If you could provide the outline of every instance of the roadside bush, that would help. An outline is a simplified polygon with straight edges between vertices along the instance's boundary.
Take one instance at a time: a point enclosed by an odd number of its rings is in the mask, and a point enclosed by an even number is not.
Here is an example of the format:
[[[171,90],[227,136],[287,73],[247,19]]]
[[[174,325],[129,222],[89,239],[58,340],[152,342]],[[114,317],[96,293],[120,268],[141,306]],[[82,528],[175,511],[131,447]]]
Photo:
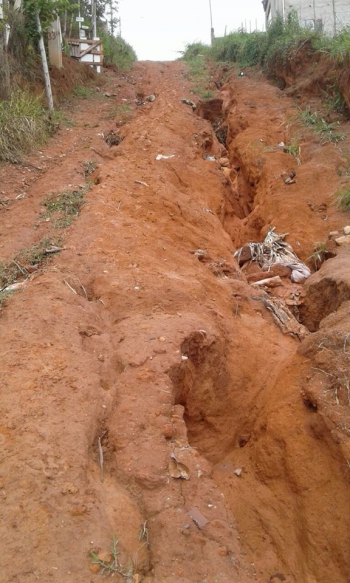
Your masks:
[[[327,38],[321,49],[325,50],[329,55],[331,59],[340,64],[348,64],[350,60],[350,27],[346,27],[331,39]]]
[[[273,74],[277,70],[285,67],[288,61],[295,56],[302,46],[307,45],[309,50],[317,50],[321,35],[320,32],[301,27],[299,23],[297,13],[293,10],[285,20],[280,16],[276,17],[271,24],[267,32],[268,47],[263,58],[263,63],[267,72]]]
[[[196,43],[186,45],[186,48],[183,54],[183,59],[187,62],[191,61],[196,58],[199,57],[205,57],[209,56],[210,51],[210,47],[209,46],[199,42],[194,42]]]
[[[12,93],[11,97],[5,101],[0,101],[0,160],[14,163],[18,162],[22,159],[23,155],[27,154],[44,143],[50,132],[50,124],[48,116],[40,103],[40,97],[35,97],[27,92],[18,90]]]
[[[241,67],[261,64],[262,60],[267,48],[267,38],[266,33],[260,32],[247,33],[243,31],[240,31],[231,33],[225,37],[216,39],[210,51],[210,57],[216,61],[228,61],[238,63]]]
[[[245,37],[247,33],[241,32],[233,32],[226,36],[221,38],[215,39],[212,47],[210,51],[210,56],[213,60],[218,61],[222,61],[239,62],[241,55]]]
[[[105,32],[100,32],[100,37],[103,43],[104,61],[104,65],[107,66],[113,65],[121,69],[129,69],[137,58],[135,51],[125,40],[120,37],[115,37],[109,33]]]

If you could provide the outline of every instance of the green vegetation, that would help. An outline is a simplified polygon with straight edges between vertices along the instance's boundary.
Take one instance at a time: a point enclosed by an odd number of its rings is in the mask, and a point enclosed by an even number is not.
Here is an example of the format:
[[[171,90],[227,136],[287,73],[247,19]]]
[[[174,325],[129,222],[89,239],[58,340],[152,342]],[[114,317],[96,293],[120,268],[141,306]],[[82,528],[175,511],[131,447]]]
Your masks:
[[[184,59],[188,62],[189,71],[187,76],[195,85],[192,93],[199,95],[202,99],[211,98],[214,94],[211,88],[211,82],[206,55],[208,55],[208,46],[206,51],[201,49],[206,46],[199,43],[188,47],[184,54]]]
[[[348,211],[350,210],[350,186],[347,186],[337,192],[336,194],[337,202],[338,206],[341,210]]]
[[[84,98],[82,99],[87,99],[89,96],[90,98],[93,93],[92,89],[91,87],[81,86],[75,86],[73,90],[73,94],[77,97]]]
[[[315,112],[311,113],[309,108],[301,112],[300,115],[302,122],[311,127],[317,133],[321,136],[321,142],[323,143],[330,142],[337,143],[345,138],[344,133],[334,132],[335,128],[340,124],[338,123],[328,123]]]
[[[7,304],[7,300],[12,296],[13,292],[14,291],[4,290],[5,291],[0,290],[0,312]],[[1,269],[1,265],[0,267]]]
[[[0,160],[11,162],[19,162],[25,154],[29,153],[33,149],[41,146],[47,138],[51,130],[51,123],[46,113],[40,103],[40,97],[35,97],[27,92],[18,90],[13,92],[9,100],[5,101],[0,101]]]
[[[242,31],[238,31],[230,34],[225,37],[216,39],[211,50],[210,57],[216,61],[224,61],[235,62],[241,67],[261,64],[263,56],[267,49],[268,39],[266,33],[256,32],[248,34]]]
[[[131,106],[127,104],[119,104],[114,108],[113,108],[109,114],[109,119],[113,119],[112,120],[116,118],[116,122],[118,126],[124,125],[128,120],[130,117],[132,110]]]
[[[90,160],[82,164],[85,179],[88,179],[91,174],[95,171],[98,165],[96,161],[92,160]]]
[[[37,267],[49,261],[53,253],[60,250],[60,241],[57,237],[53,239],[48,237],[43,239],[37,244],[29,248],[21,250],[14,258],[6,262],[0,261],[0,293],[3,294],[3,299],[13,292],[10,290],[6,290],[6,288],[19,280],[28,276],[30,266],[35,266]]]
[[[42,96],[37,97],[30,94],[30,89],[34,86],[37,92],[37,86],[43,85],[43,79],[37,26],[37,16],[39,16],[46,43],[48,28],[59,15],[64,38],[78,38],[78,26],[75,18],[79,13],[86,19],[85,24],[91,24],[91,4],[85,0],[81,3],[70,0],[23,0],[20,8],[15,9],[12,2],[3,2],[3,13],[0,24],[0,161],[15,163],[21,161],[24,155],[41,146],[49,134],[58,127],[57,119],[53,114],[49,120],[46,110],[41,106]],[[101,33],[104,46],[105,65],[113,65],[127,70],[136,59],[135,51],[121,38],[112,35],[118,22],[116,0],[98,0],[97,5],[97,23],[101,24],[107,13],[109,26],[112,33],[105,32]],[[92,94],[92,88],[77,86],[72,93],[82,98],[89,98]],[[70,124],[69,119],[64,122]]]
[[[299,165],[300,165],[302,161],[301,156],[301,148],[300,143],[298,139],[292,141],[289,145],[286,145],[283,149],[285,153],[288,153],[292,155],[296,160],[298,164]]]
[[[119,539],[118,541],[113,534],[113,542],[109,553],[103,553],[98,554],[95,552],[91,552],[92,562],[100,566],[102,575],[106,574],[108,576],[115,574],[119,574],[124,580],[127,583],[134,580],[134,564],[130,559],[130,564],[127,570],[121,563],[119,559],[120,552],[118,549]]]
[[[320,242],[315,245],[314,252],[309,258],[309,261],[313,261],[314,265],[316,272],[321,266],[327,258],[327,256],[331,254],[330,253],[322,242]]]
[[[274,19],[266,32],[257,32],[248,33],[243,30],[234,31],[222,38],[215,39],[212,46],[195,43],[186,47],[183,57],[188,63],[196,59],[201,55],[204,60],[231,62],[241,67],[260,66],[271,77],[276,79],[282,71],[291,66],[293,62],[297,64],[299,58],[306,52],[308,56],[314,53],[326,54],[332,63],[343,65],[348,65],[350,61],[350,27],[344,29],[333,37],[328,37],[325,33],[300,26],[296,11],[291,11],[285,20],[279,16]],[[343,110],[345,104],[339,88],[336,84],[327,88],[327,96],[333,100],[336,107]]]
[[[104,32],[100,32],[100,37],[103,41],[104,63],[105,66],[115,66],[120,69],[129,70],[134,62],[137,58],[134,50],[125,40],[120,37],[115,37],[109,33]]]
[[[42,216],[42,218],[53,218],[53,224],[55,228],[65,228],[71,225],[75,217],[77,217],[84,202],[84,196],[91,186],[88,184],[80,189],[64,192],[51,194],[45,198],[42,204],[46,207],[46,211]]]
[[[323,35],[319,48],[323,51],[327,53],[332,60],[336,63],[345,64],[349,64],[350,60],[350,27],[346,27],[336,34],[332,39]]]

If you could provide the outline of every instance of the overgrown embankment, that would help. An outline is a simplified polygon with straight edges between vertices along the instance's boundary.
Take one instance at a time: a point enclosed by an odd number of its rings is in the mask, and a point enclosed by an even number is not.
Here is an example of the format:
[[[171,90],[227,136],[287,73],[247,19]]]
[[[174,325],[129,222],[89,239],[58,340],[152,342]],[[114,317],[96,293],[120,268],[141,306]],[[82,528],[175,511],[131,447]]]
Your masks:
[[[263,70],[267,76],[282,88],[291,88],[291,94],[300,95],[305,99],[309,94],[321,96],[328,101],[331,107],[339,112],[347,114],[350,107],[349,65],[350,61],[350,31],[347,27],[332,38],[319,31],[313,31],[300,27],[296,13],[291,12],[285,22],[278,16],[271,24],[267,32],[259,32],[247,33],[243,31],[233,32],[222,38],[216,39],[211,47],[198,43],[188,45],[183,57],[187,61],[200,60],[204,58],[217,62],[233,63],[244,69],[248,67],[256,67]]]
[[[0,22],[0,161],[18,163],[28,154],[36,148],[41,147],[56,128],[60,116],[46,110],[43,96],[45,87],[44,77],[38,44],[39,38],[36,20],[36,13],[40,18],[47,52],[47,34],[53,21],[58,15],[62,17],[62,28],[66,33],[63,39],[66,52],[70,50],[66,42],[67,32],[67,18],[72,19],[69,33],[78,38],[80,31],[72,29],[73,18],[77,5],[68,6],[63,2],[38,2],[25,0],[19,9],[5,4],[3,17]],[[55,107],[58,110],[60,99],[68,97],[73,90],[90,84],[96,77],[93,69],[72,59],[63,54],[63,69],[51,68],[49,76]],[[104,65],[128,70],[137,57],[132,47],[120,37],[116,37],[108,31],[101,30],[100,34],[104,47]]]

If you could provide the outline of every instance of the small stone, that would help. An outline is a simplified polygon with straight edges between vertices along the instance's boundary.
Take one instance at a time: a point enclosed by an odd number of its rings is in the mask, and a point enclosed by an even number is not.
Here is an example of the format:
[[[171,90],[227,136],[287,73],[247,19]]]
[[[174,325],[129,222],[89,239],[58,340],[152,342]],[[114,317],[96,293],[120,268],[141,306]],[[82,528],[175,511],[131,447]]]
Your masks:
[[[64,495],[69,494],[73,495],[77,493],[78,492],[78,488],[73,484],[71,483],[67,483],[63,485],[61,489],[61,493]]]
[[[229,167],[230,163],[228,158],[224,157],[223,157],[219,159],[219,163],[221,167]]]
[[[106,551],[101,551],[98,555],[98,559],[106,563],[110,563],[112,560],[112,556],[110,552]]]
[[[187,513],[192,519],[195,523],[199,529],[205,527],[208,522],[206,518],[199,510],[195,508],[191,508]]]
[[[156,98],[154,94],[152,94],[147,97],[147,101],[151,102],[155,101]]]
[[[96,563],[93,563],[89,565],[89,569],[93,574],[97,574],[100,570],[101,566],[100,565]]]
[[[350,226],[345,226],[343,230],[345,235],[349,235],[350,233]]]
[[[162,432],[163,436],[167,439],[171,439],[176,434],[176,430],[172,423],[168,423],[163,425]]]
[[[221,546],[223,547],[219,547],[218,552],[219,555],[223,556],[227,556],[228,554],[228,550],[226,546]]]
[[[339,237],[335,239],[335,241],[338,246],[342,246],[345,245],[350,244],[350,235],[345,235],[340,237]]]
[[[87,509],[85,505],[81,504],[79,504],[70,509],[69,513],[73,516],[80,516],[84,515],[87,511]]]
[[[235,475],[239,477],[240,475],[241,477],[242,472],[242,468],[237,468],[234,472]]]
[[[328,238],[330,239],[338,236],[339,235],[339,231],[331,231],[330,233],[329,231]]]

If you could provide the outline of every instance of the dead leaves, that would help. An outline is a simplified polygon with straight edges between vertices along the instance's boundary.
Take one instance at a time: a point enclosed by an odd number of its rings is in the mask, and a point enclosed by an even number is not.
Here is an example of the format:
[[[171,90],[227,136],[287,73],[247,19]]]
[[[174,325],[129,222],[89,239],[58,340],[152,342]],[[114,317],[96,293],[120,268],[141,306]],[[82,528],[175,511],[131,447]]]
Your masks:
[[[177,479],[181,478],[182,479],[189,480],[190,478],[190,473],[189,469],[186,465],[182,463],[177,460],[175,455],[172,451],[170,455],[171,459],[169,463],[169,473],[171,477]]]

